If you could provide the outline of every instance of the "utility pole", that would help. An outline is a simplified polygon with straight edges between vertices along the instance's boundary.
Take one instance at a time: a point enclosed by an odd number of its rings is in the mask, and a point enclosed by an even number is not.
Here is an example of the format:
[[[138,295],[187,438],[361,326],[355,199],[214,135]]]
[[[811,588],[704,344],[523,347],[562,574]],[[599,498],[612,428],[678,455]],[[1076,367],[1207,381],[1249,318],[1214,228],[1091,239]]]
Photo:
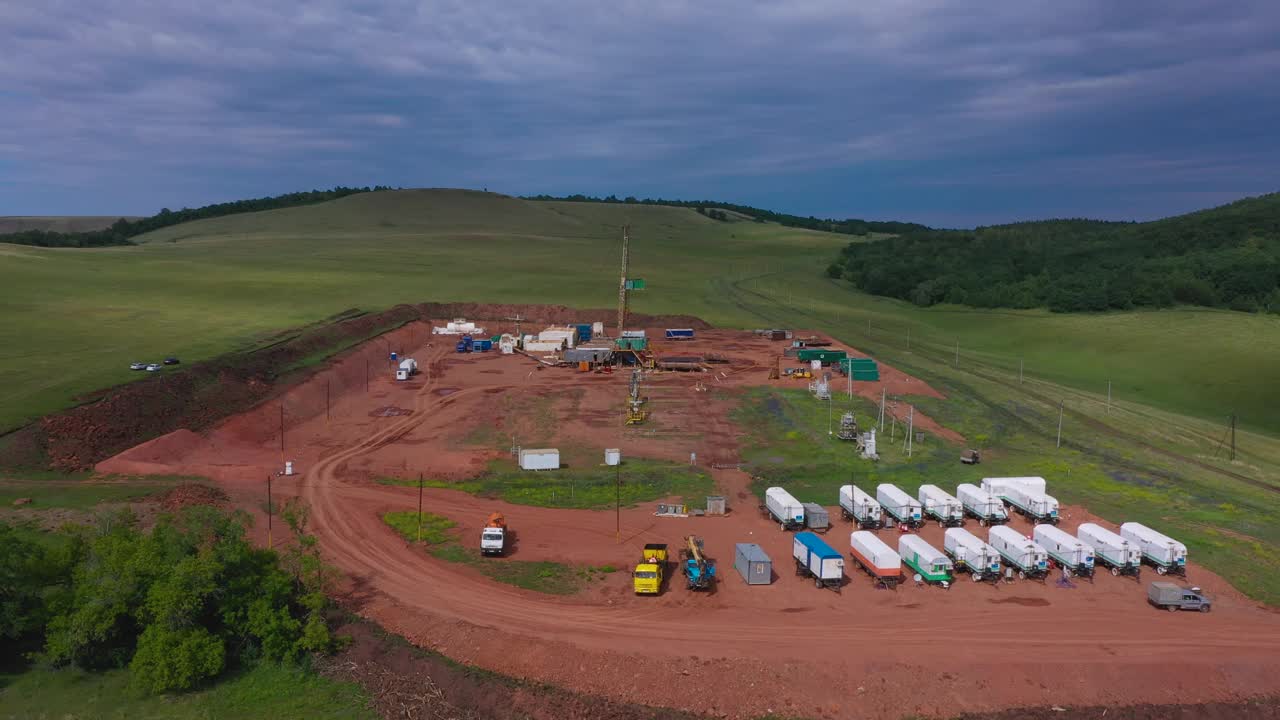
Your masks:
[[[959,356],[960,344],[958,338],[956,342],[955,355],[955,367],[958,368],[959,360]]]
[[[267,514],[268,524],[267,533],[268,549],[271,549],[273,545],[272,538],[272,517],[273,513],[271,488],[272,474],[267,475]]]
[[[850,363],[846,377],[847,377],[848,396],[851,401],[853,397],[852,384],[852,366]]]
[[[281,401],[279,416],[280,449],[280,466],[283,468],[285,461],[285,437],[284,414],[284,405]]]
[[[615,512],[615,522],[616,526],[615,533],[617,542],[620,543],[621,538],[620,531],[620,467],[621,459],[615,467],[615,489],[616,493]]]
[[[1024,359],[1020,357],[1019,368],[1019,383],[1022,384],[1023,380]]]
[[[1231,445],[1230,460],[1234,461],[1236,457],[1236,416],[1233,412],[1230,419],[1231,423]]]
[[[1061,439],[1063,416],[1063,412],[1065,400],[1060,400],[1060,407],[1057,432],[1057,442],[1056,447],[1061,448]]]
[[[833,401],[832,397],[828,392],[828,432],[829,438],[832,434],[832,411]]]
[[[423,476],[420,472],[418,482],[418,499],[417,522],[417,542],[421,543],[422,535],[422,519],[423,497]]]
[[[908,457],[911,457],[913,451],[914,429],[913,423],[914,407],[913,405],[909,407],[909,413],[907,435],[904,445]]]
[[[906,331],[906,348],[907,352],[910,352],[911,337],[910,332],[909,326]]]
[[[1112,381],[1108,379],[1107,396],[1107,401],[1106,412],[1109,414],[1111,408],[1112,400]]]
[[[882,396],[879,411],[879,428],[880,432],[883,432],[883,428],[885,412],[886,394],[886,390],[882,385]]]
[[[520,322],[526,319],[518,313],[513,316],[505,318],[505,320],[514,321],[515,325],[515,332],[517,339],[520,337]],[[625,276],[625,270],[624,273]]]

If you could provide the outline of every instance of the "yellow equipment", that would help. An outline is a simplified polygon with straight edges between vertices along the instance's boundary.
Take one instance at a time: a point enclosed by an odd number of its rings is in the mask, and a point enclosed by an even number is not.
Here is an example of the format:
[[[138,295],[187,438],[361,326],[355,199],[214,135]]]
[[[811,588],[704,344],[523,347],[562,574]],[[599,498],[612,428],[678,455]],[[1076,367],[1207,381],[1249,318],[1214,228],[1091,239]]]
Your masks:
[[[668,557],[667,544],[651,543],[644,546],[641,562],[636,565],[633,575],[633,586],[635,594],[647,594],[658,595],[661,591]]]

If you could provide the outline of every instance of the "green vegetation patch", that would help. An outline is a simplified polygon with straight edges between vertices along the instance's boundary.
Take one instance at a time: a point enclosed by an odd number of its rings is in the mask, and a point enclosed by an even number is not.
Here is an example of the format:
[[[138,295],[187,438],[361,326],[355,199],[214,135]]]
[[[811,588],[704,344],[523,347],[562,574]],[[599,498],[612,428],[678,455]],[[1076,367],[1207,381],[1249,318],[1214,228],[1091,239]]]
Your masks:
[[[50,508],[86,510],[91,509],[101,503],[118,503],[134,501],[169,489],[179,484],[191,482],[202,482],[203,478],[188,476],[150,476],[144,477],[112,476],[78,479],[74,475],[45,480],[0,480],[0,507],[10,507],[17,499],[30,498],[31,503],[21,507],[36,510]]]
[[[77,720],[205,720],[212,718],[235,718],[271,720],[377,720],[364,691],[355,683],[333,681],[299,668],[269,663],[262,663],[231,676],[209,688],[185,693],[154,696],[140,695],[131,687],[128,670],[116,670],[94,673],[73,669],[57,670],[37,669],[12,677],[0,694],[0,718],[73,718]]]
[[[445,517],[428,513],[422,513],[421,541],[433,556],[446,561],[470,566],[492,580],[528,590],[555,595],[569,595],[577,593],[588,585],[617,570],[611,566],[575,566],[547,561],[526,561],[483,557],[477,549],[464,546],[453,530],[457,524]],[[382,517],[383,521],[410,543],[418,543],[418,513],[414,511],[386,512]]]
[[[702,504],[707,494],[713,494],[714,484],[709,474],[693,466],[646,459],[630,459],[618,466],[566,467],[552,471],[522,471],[509,462],[499,461],[492,463],[486,473],[477,479],[459,482],[424,480],[425,487],[451,489],[521,505],[573,509],[600,509],[614,507],[620,497],[623,507],[676,496],[688,504]],[[396,478],[379,478],[381,484],[417,487],[419,481]]]

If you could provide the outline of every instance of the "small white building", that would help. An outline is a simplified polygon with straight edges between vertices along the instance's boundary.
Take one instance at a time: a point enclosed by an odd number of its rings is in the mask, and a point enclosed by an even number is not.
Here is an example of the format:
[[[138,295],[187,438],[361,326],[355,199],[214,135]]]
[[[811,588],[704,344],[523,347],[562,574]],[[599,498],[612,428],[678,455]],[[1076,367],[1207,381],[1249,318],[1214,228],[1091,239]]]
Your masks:
[[[519,462],[522,470],[543,470],[558,469],[560,465],[559,449],[552,448],[536,449],[524,448],[519,451]]]

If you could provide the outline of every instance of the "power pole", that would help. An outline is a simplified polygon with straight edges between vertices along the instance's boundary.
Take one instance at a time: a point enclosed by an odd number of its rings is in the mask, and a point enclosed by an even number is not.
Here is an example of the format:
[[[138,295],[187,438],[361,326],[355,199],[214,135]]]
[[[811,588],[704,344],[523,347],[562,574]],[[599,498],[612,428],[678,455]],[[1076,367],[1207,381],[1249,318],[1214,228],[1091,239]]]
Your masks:
[[[520,322],[526,319],[518,313],[513,316],[505,318],[505,320],[514,321],[515,325],[515,333],[517,338],[521,337],[520,336]]]
[[[879,418],[878,420],[880,432],[883,432],[883,427],[885,414],[886,390],[882,385],[882,396],[879,411]]]
[[[828,432],[829,438],[832,434],[832,411],[833,401],[832,397],[828,392]]]
[[[913,423],[914,407],[913,405],[909,407],[909,413],[907,433],[905,444],[905,448],[908,457],[911,457],[913,451],[914,429]]]
[[[271,486],[272,475],[267,475],[267,515],[268,523],[267,534],[268,548],[271,549],[273,545],[272,538],[272,515],[273,515]]]
[[[1023,373],[1024,359],[1020,357],[1019,368],[1019,383],[1022,384],[1023,382]]]
[[[1234,461],[1236,457],[1236,416],[1233,412],[1230,419],[1231,425],[1231,443],[1230,460]]]
[[[960,344],[958,338],[956,342],[955,355],[955,367],[958,368],[959,360],[959,356]]]
[[[910,353],[910,344],[911,340],[910,329],[909,326],[906,331],[906,351]]]
[[[1063,411],[1065,400],[1061,400],[1060,403],[1060,409],[1058,421],[1057,436],[1057,442],[1056,447],[1061,448],[1061,439],[1063,416]]]
[[[417,542],[421,543],[422,533],[422,519],[423,497],[423,476],[420,472],[418,482],[418,491],[417,530]]]
[[[1109,380],[1107,390],[1107,401],[1106,412],[1109,414],[1111,408],[1112,398],[1112,382],[1113,381]]]
[[[280,406],[279,419],[280,447],[280,457],[281,467],[283,468],[285,461],[285,437],[284,414],[284,406],[282,401]]]
[[[620,533],[620,464],[621,460],[619,458],[619,464],[615,466],[615,484],[616,498],[615,507],[616,541],[620,543],[621,536]]]

